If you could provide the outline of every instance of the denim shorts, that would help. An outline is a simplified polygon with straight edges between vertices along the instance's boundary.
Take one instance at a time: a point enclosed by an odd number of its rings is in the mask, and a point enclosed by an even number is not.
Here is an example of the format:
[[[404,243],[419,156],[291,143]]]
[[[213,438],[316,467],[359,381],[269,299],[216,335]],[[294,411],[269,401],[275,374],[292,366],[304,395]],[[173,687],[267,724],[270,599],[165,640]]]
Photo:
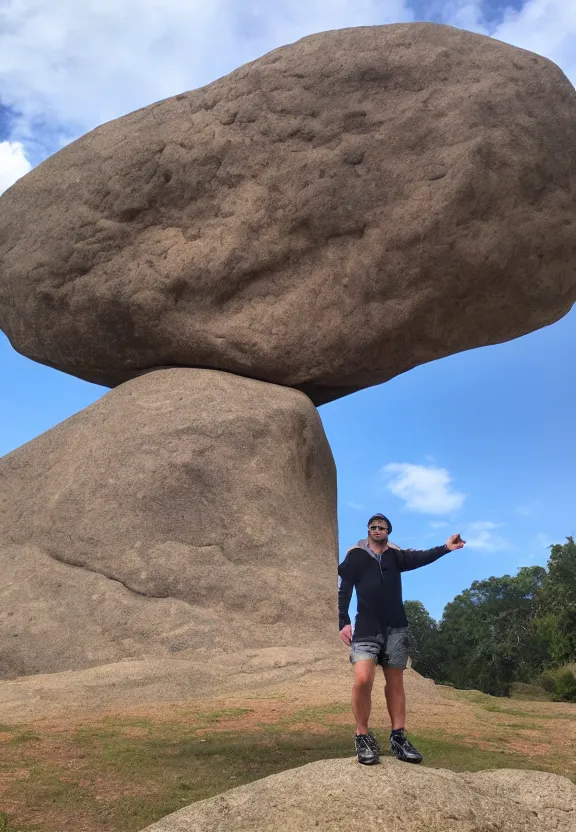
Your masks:
[[[350,654],[350,662],[354,665],[357,661],[366,660],[372,660],[384,667],[395,669],[406,669],[409,653],[409,627],[389,628],[387,637],[386,648],[375,639],[360,639],[352,642]]]

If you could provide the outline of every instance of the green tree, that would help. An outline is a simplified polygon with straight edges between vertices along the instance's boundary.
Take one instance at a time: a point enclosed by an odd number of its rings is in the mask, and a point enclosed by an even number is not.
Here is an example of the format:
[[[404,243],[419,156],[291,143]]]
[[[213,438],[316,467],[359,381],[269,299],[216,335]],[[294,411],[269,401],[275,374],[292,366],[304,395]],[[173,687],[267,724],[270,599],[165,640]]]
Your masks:
[[[574,673],[565,665],[576,660],[576,542],[569,536],[565,543],[552,546],[547,570],[540,566],[522,567],[515,576],[506,575],[475,582],[447,605],[439,625],[433,620],[420,602],[407,602],[406,607],[412,634],[412,656],[415,669],[439,681],[450,682],[461,688],[476,688],[495,695],[508,695],[514,681],[532,681],[545,670],[550,671],[541,678],[553,686],[556,696],[565,699],[574,698]]]
[[[561,629],[560,615],[552,612],[545,612],[534,619],[534,626],[539,645],[544,645],[546,658],[543,664],[547,667],[558,667],[570,660],[573,654],[571,642],[570,634]]]
[[[408,601],[404,604],[410,628],[410,652],[413,668],[420,674],[437,680],[440,674],[442,662],[441,658],[438,634],[438,624],[429,614],[421,601]]]
[[[516,577],[506,575],[475,582],[446,606],[439,628],[440,644],[444,658],[443,675],[459,687],[467,688],[474,687],[494,695],[508,695],[512,681],[528,680],[545,665],[546,657],[546,640],[537,630],[534,623],[541,603],[541,594],[546,575],[546,569],[536,566],[521,569]]]
[[[553,545],[548,565],[548,573],[542,589],[543,612],[547,622],[541,625],[546,631],[550,640],[550,648],[554,664],[558,665],[576,659],[576,544],[573,537],[568,537],[566,543]]]

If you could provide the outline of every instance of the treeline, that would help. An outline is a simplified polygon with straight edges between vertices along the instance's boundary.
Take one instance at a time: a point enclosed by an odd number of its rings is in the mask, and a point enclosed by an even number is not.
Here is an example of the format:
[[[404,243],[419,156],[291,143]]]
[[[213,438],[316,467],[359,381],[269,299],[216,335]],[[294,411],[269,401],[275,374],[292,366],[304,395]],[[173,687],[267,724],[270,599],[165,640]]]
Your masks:
[[[508,696],[513,682],[538,683],[562,700],[576,701],[576,675],[567,665],[576,661],[576,542],[569,536],[566,543],[552,546],[547,568],[536,566],[520,568],[516,576],[505,575],[475,582],[446,606],[440,623],[434,620],[420,601],[409,601],[405,604],[412,633],[412,661],[414,670],[439,682],[465,689],[474,688],[493,695]]]

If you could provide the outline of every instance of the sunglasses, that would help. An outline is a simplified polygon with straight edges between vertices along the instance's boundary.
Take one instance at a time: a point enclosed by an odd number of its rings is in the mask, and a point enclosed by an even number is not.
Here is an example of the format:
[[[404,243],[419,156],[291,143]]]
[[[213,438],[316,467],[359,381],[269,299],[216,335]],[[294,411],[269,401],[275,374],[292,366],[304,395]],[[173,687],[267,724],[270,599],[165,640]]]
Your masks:
[[[388,531],[388,526],[372,525],[368,528],[372,531],[377,531],[375,530],[382,531]]]

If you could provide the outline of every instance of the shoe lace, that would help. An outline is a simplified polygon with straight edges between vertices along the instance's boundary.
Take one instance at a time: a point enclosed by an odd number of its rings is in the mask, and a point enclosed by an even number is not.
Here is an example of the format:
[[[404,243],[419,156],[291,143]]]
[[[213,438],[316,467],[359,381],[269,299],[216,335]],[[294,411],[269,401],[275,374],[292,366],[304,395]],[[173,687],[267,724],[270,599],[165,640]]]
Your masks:
[[[376,750],[373,745],[371,740],[374,738],[369,734],[364,734],[362,735],[355,735],[355,739],[356,745],[358,749],[373,751]]]
[[[408,739],[404,733],[392,736],[393,741],[405,751],[416,751],[415,747],[412,744]]]
[[[368,735],[367,734],[368,739],[368,743],[370,744],[372,750],[379,754],[380,752],[380,747],[376,738],[370,731]]]

